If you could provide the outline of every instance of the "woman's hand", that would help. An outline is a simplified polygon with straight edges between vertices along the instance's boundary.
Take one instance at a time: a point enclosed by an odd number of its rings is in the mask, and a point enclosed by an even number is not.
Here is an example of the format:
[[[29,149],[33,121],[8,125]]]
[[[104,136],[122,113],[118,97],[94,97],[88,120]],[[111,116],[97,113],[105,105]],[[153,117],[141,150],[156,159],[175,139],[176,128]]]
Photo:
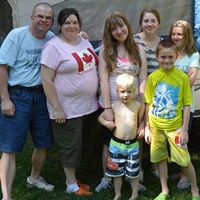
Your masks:
[[[100,49],[99,56],[99,62],[98,66],[99,76],[99,80],[101,89],[101,93],[104,107],[107,108],[111,108],[109,109],[104,109],[104,119],[108,121],[114,121],[113,112],[111,106],[112,108],[110,94],[109,77],[109,73],[106,66],[107,66],[103,56],[103,53],[104,49],[103,44]]]
[[[112,109],[105,109],[103,114],[103,118],[107,121],[114,121],[114,117]]]
[[[142,63],[141,64],[140,72],[138,76],[139,84],[139,89],[141,101],[140,104],[141,102],[141,108],[139,112],[139,125],[143,119],[144,115],[145,108],[144,99],[145,90],[146,86],[147,74],[147,68],[146,55],[144,49],[141,45],[139,45],[140,55]]]
[[[191,68],[188,73],[188,79],[193,73],[193,69]]]
[[[138,128],[137,134],[137,138],[140,139],[144,137],[145,135],[144,126],[144,122],[140,123],[140,124]]]
[[[65,114],[62,110],[56,111],[54,109],[55,121],[57,123],[62,124],[66,122],[66,119]]]
[[[194,85],[198,75],[198,68],[197,67],[194,67],[190,68],[190,69],[188,73],[188,76],[190,84],[190,88],[191,87]]]
[[[143,120],[144,116],[145,108],[145,104],[143,103],[139,111],[138,116],[138,124],[140,125]]]
[[[114,121],[106,121],[106,126],[110,131],[114,131],[113,130],[116,126]]]
[[[55,122],[61,124],[66,122],[66,119],[65,114],[62,109],[62,107],[57,96],[56,89],[55,89],[53,81],[56,73],[56,71],[44,65],[41,65],[41,77],[42,83],[44,90],[46,96],[49,102],[54,110],[54,112]]]

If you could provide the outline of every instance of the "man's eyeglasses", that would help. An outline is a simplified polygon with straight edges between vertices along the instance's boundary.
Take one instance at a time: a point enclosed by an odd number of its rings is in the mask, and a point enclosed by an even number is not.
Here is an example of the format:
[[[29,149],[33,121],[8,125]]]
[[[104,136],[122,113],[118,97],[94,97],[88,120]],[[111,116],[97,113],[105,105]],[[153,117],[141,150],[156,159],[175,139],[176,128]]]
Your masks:
[[[44,19],[48,21],[50,21],[54,18],[50,16],[36,15],[32,15],[35,17],[39,20],[43,20]]]

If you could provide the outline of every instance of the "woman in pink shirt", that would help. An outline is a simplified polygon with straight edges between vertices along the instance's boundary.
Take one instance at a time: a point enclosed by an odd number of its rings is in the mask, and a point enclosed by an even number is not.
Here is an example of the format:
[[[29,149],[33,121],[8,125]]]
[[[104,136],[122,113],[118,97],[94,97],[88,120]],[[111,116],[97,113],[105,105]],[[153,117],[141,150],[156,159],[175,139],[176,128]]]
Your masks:
[[[59,158],[63,166],[66,177],[67,193],[74,193],[77,195],[83,195],[81,194],[91,195],[90,188],[88,185],[82,183],[76,179],[76,168],[80,166],[83,140],[89,142],[96,128],[96,111],[98,108],[96,95],[97,96],[98,83],[97,70],[98,59],[91,45],[88,40],[83,39],[79,33],[81,25],[81,20],[77,11],[72,8],[65,8],[60,11],[58,18],[58,24],[60,31],[58,35],[44,45],[42,53],[41,65],[42,67],[41,73],[42,77],[42,82],[47,99],[47,103],[49,114],[51,119],[54,139]],[[91,126],[87,128],[87,134],[85,130],[84,132],[85,124],[90,121]],[[94,124],[91,120],[95,120]]]

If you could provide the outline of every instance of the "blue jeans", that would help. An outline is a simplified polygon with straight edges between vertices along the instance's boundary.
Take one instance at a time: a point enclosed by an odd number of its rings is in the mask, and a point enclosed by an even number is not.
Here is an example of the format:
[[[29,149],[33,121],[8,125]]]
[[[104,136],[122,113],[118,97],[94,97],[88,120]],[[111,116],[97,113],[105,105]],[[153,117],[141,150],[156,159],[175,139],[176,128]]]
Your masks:
[[[35,147],[41,149],[47,148],[53,144],[53,140],[50,121],[48,112],[46,104],[46,98],[43,90],[25,90],[18,88],[9,88],[9,94],[11,100],[15,106],[15,113],[14,117],[7,116],[3,115],[0,110],[0,150],[4,152],[15,153],[22,152],[25,142],[27,138],[28,132],[30,130]]]

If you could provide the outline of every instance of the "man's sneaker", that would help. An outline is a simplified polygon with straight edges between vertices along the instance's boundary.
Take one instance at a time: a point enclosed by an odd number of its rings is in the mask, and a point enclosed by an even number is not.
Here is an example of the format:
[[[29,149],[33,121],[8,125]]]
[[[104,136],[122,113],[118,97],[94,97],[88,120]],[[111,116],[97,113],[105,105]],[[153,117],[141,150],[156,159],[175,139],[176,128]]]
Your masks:
[[[75,193],[74,191],[74,194],[79,195],[92,195],[93,193],[83,189],[81,186]]]
[[[43,189],[50,192],[54,190],[54,186],[50,184],[49,184],[45,181],[43,177],[39,176],[39,179],[37,180],[32,181],[30,180],[30,176],[28,177],[26,182],[28,187],[36,187],[40,189]]]
[[[79,180],[77,180],[77,185],[85,190],[90,191],[90,186],[86,184],[84,184]]]
[[[113,187],[112,180],[113,179],[107,179],[103,177],[101,180],[100,184],[95,188],[95,191],[98,192],[103,189],[108,188],[108,187],[111,188]]]

